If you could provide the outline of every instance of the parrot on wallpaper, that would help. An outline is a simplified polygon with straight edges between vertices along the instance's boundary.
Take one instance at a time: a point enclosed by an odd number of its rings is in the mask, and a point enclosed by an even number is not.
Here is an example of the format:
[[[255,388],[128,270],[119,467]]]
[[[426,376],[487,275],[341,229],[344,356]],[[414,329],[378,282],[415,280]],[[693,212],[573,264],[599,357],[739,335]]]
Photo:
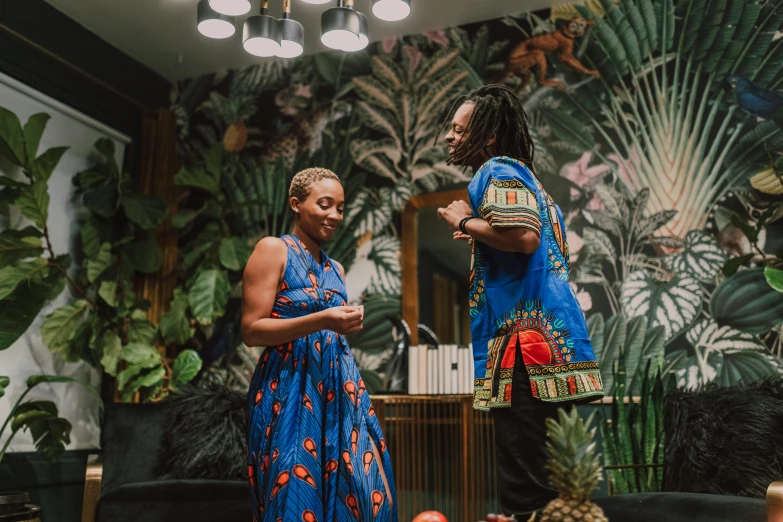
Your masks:
[[[783,127],[783,95],[775,91],[764,89],[755,85],[747,79],[740,76],[732,75],[727,77],[727,82],[734,92],[734,96],[737,103],[744,111],[752,115],[768,120],[773,120]]]

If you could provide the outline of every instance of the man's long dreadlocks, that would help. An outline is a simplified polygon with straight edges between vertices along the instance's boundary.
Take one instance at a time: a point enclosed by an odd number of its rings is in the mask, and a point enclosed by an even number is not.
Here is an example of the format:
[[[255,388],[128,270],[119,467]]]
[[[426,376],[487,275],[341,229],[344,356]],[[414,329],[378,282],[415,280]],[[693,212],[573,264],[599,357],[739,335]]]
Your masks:
[[[451,107],[446,120],[440,130],[438,137],[450,123],[451,118],[458,107],[465,103],[473,103],[475,106],[466,130],[468,136],[457,148],[448,160],[448,164],[464,162],[486,147],[490,139],[495,136],[495,155],[506,156],[522,161],[532,168],[534,152],[534,145],[527,128],[526,115],[515,92],[504,85],[487,85],[458,98]]]

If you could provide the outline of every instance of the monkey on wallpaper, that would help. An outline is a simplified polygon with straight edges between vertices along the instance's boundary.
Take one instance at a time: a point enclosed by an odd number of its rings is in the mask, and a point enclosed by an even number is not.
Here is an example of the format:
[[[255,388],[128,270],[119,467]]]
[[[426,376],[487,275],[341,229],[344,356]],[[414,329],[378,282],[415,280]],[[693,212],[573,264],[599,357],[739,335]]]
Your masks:
[[[505,71],[501,83],[513,76],[517,77],[522,81],[518,87],[519,92],[528,86],[532,77],[532,70],[537,67],[537,81],[542,86],[565,88],[565,84],[559,81],[547,78],[547,54],[558,52],[560,60],[570,67],[585,74],[600,77],[600,72],[585,67],[573,54],[574,44],[575,39],[584,35],[588,27],[594,25],[594,21],[578,17],[568,20],[558,19],[556,23],[557,29],[553,32],[537,35],[520,42],[511,51],[507,59]]]

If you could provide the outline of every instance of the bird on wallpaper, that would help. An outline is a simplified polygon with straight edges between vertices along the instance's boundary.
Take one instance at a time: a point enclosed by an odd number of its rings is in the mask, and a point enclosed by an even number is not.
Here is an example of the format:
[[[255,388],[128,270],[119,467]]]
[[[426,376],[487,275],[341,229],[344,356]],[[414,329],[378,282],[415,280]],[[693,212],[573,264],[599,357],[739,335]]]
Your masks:
[[[768,120],[776,121],[779,125],[783,125],[783,94],[754,85],[751,81],[743,77],[730,74],[727,78],[728,85],[732,88],[736,102],[744,111],[752,115]]]

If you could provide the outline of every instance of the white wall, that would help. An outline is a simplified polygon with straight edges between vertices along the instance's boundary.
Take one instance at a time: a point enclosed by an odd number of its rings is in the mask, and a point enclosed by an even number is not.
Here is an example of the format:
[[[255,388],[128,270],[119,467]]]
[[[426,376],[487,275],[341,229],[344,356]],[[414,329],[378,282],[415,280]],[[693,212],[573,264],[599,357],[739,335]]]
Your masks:
[[[44,112],[51,116],[41,140],[39,152],[54,146],[70,146],[49,180],[50,201],[48,224],[54,251],[58,254],[71,252],[78,232],[72,200],[73,189],[72,178],[75,174],[93,165],[97,155],[92,146],[99,138],[106,137],[115,141],[117,163],[121,166],[125,148],[130,139],[108,127],[7,76],[0,73],[0,105],[16,114],[23,125],[32,114]],[[100,387],[101,373],[84,362],[67,363],[55,354],[50,353],[41,340],[39,329],[42,319],[54,309],[67,303],[72,297],[67,289],[57,299],[47,304],[25,334],[8,349],[0,352],[0,374],[11,377],[11,384],[4,397],[0,398],[0,425],[9,413],[12,406],[24,390],[27,377],[34,374],[49,374],[66,375]],[[71,442],[67,449],[97,448],[99,444],[99,420],[96,399],[78,384],[38,385],[27,397],[54,401],[58,407],[60,416],[72,423]],[[25,219],[13,207],[11,211],[0,214],[0,229],[26,227]],[[10,451],[35,451],[30,433],[18,433],[10,445]],[[22,179],[19,170],[4,162],[0,164],[0,174]],[[0,448],[10,434],[6,432],[0,440]]]

